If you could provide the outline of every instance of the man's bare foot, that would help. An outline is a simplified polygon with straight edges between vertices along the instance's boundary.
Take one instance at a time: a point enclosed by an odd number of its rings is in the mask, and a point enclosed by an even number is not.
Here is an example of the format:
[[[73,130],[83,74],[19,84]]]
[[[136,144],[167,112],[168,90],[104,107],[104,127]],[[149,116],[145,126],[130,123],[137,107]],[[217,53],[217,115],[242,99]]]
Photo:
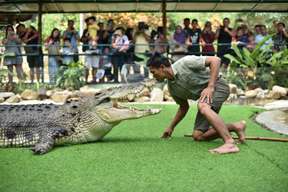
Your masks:
[[[240,143],[244,143],[245,141],[245,133],[246,125],[246,121],[242,120],[242,121],[234,123],[233,124],[236,130],[235,129],[237,136],[238,134],[239,141]]]
[[[214,149],[210,149],[209,152],[215,154],[223,154],[232,153],[236,153],[240,151],[238,147],[234,144],[232,143],[229,143],[225,144],[219,147]]]

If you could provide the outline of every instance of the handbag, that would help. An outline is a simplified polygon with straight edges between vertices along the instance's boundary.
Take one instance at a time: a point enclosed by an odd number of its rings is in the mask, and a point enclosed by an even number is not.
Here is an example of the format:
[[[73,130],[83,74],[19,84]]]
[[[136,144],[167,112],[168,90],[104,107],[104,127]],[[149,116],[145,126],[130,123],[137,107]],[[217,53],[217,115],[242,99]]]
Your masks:
[[[51,55],[55,56],[59,55],[59,46],[56,44],[52,44],[48,46],[48,54]]]

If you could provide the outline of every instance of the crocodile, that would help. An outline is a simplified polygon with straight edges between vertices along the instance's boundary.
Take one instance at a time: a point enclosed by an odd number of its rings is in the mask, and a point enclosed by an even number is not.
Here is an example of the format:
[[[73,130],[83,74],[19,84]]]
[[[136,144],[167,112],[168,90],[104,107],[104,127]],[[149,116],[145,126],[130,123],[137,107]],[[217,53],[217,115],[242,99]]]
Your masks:
[[[68,99],[63,105],[49,104],[17,105],[0,105],[0,147],[32,147],[33,154],[44,154],[52,150],[55,145],[75,144],[91,142],[100,140],[115,126],[119,124],[122,120],[134,119],[156,114],[160,112],[160,109],[139,109],[131,107],[118,104],[119,101],[126,101],[140,94],[143,89],[146,85],[140,83],[136,84],[130,84],[102,90],[98,92],[92,97],[81,97],[77,99]]]

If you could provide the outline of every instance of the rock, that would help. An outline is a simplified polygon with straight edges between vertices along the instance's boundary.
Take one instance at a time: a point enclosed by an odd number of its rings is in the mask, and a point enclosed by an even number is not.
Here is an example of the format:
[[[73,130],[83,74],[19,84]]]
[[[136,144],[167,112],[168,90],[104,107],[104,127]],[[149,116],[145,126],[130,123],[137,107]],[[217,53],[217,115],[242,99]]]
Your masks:
[[[144,102],[149,102],[150,100],[150,98],[146,96],[141,96],[143,97],[135,98],[135,102],[141,102],[139,103]]]
[[[21,94],[21,98],[24,100],[37,100],[39,96],[37,92],[29,89],[24,90]]]
[[[81,92],[78,90],[74,91],[73,91],[70,97],[71,98],[77,98],[81,97]]]
[[[171,96],[167,95],[164,95],[164,101],[170,102],[174,102],[174,100]]]
[[[163,91],[159,88],[155,88],[157,87],[153,88],[153,90],[152,90],[150,95],[151,95],[150,101],[153,102],[162,102],[164,97]]]
[[[260,88],[258,88],[254,90],[258,91],[257,92],[256,98],[259,99],[264,99],[266,95],[267,92]]]
[[[245,96],[239,96],[239,101],[238,99],[239,105],[246,105],[247,103],[247,97]]]
[[[229,84],[230,95],[231,94],[237,94],[237,85],[233,84]]]
[[[10,97],[16,95],[12,92],[0,92],[0,97],[6,99]]]
[[[278,99],[287,95],[287,91],[286,88],[278,86],[273,86],[271,91],[269,93],[267,97],[273,99]]]
[[[288,135],[288,125],[285,120],[288,113],[280,110],[274,110],[270,111],[267,111],[263,112],[256,116],[255,121],[256,119],[256,122],[262,125],[270,130],[274,131],[278,133]]]
[[[238,88],[237,89],[237,96],[244,96],[245,94],[245,93],[242,89]]]
[[[267,103],[264,107],[264,109],[269,110],[283,109],[286,110],[288,109],[288,100],[279,100],[269,103]]]
[[[24,105],[28,105],[43,104],[52,104],[59,105],[62,103],[56,103],[53,101],[49,99],[44,99],[46,100],[20,100],[22,101],[18,104]]]
[[[43,100],[48,98],[47,93],[46,95],[47,91],[45,88],[40,88],[38,91],[38,95],[40,100]]]
[[[258,90],[248,90],[250,91],[246,91],[245,94],[246,98],[255,98],[258,92],[256,91]]]
[[[5,100],[3,97],[0,97],[0,103],[3,103]]]
[[[46,96],[49,98],[53,95],[55,91],[53,90],[49,90],[46,92]]]
[[[230,94],[227,100],[228,102],[232,102],[236,100],[237,100],[238,97],[236,93],[230,93]]]
[[[143,96],[150,97],[150,90],[146,87],[140,92],[140,96]]]
[[[72,92],[68,91],[63,91],[59,92],[55,92],[51,97],[51,99],[55,102],[59,103],[63,103],[66,102],[67,99],[70,98],[71,94],[72,96]]]
[[[84,86],[79,89],[81,97],[82,96],[94,96],[98,91],[99,93],[99,89],[91,88],[90,87],[86,85],[87,86]]]
[[[17,94],[18,95],[14,95],[8,98],[5,102],[6,103],[19,103],[21,100],[21,96]]]

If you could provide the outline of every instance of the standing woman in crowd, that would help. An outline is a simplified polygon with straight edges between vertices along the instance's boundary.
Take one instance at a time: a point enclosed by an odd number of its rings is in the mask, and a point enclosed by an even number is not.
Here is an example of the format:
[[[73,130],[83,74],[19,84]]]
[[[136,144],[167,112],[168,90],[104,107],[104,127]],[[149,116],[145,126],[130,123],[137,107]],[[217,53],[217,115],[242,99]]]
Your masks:
[[[5,47],[5,50],[4,65],[6,65],[8,69],[8,79],[9,83],[12,83],[13,81],[13,66],[16,68],[17,76],[20,81],[21,79],[22,81],[23,77],[22,61],[23,61],[21,54],[21,41],[17,36],[12,25],[8,25],[7,27],[6,25],[6,30],[5,37],[2,42]]]
[[[126,51],[128,50],[129,46],[129,41],[127,36],[125,35],[124,34],[124,29],[121,27],[114,32],[114,34],[112,40],[112,58],[111,60],[113,67],[114,82],[118,83],[119,82],[118,77],[119,70],[121,71],[123,64],[124,64]]]
[[[183,57],[185,54],[187,50],[186,49],[185,43],[186,41],[186,34],[184,30],[183,30],[181,25],[177,25],[174,33],[171,40],[170,47],[172,51],[173,59],[175,61]]]
[[[215,51],[213,43],[215,40],[215,34],[212,30],[212,25],[210,21],[207,21],[205,24],[204,28],[201,35],[202,53],[202,55],[209,56],[213,56],[215,55]]]
[[[45,41],[45,47],[48,51],[48,56],[49,54],[48,60],[48,64],[49,80],[51,84],[55,84],[56,82],[56,76],[58,69],[60,58],[60,33],[59,29],[55,28],[54,28],[51,33],[51,34]]]

